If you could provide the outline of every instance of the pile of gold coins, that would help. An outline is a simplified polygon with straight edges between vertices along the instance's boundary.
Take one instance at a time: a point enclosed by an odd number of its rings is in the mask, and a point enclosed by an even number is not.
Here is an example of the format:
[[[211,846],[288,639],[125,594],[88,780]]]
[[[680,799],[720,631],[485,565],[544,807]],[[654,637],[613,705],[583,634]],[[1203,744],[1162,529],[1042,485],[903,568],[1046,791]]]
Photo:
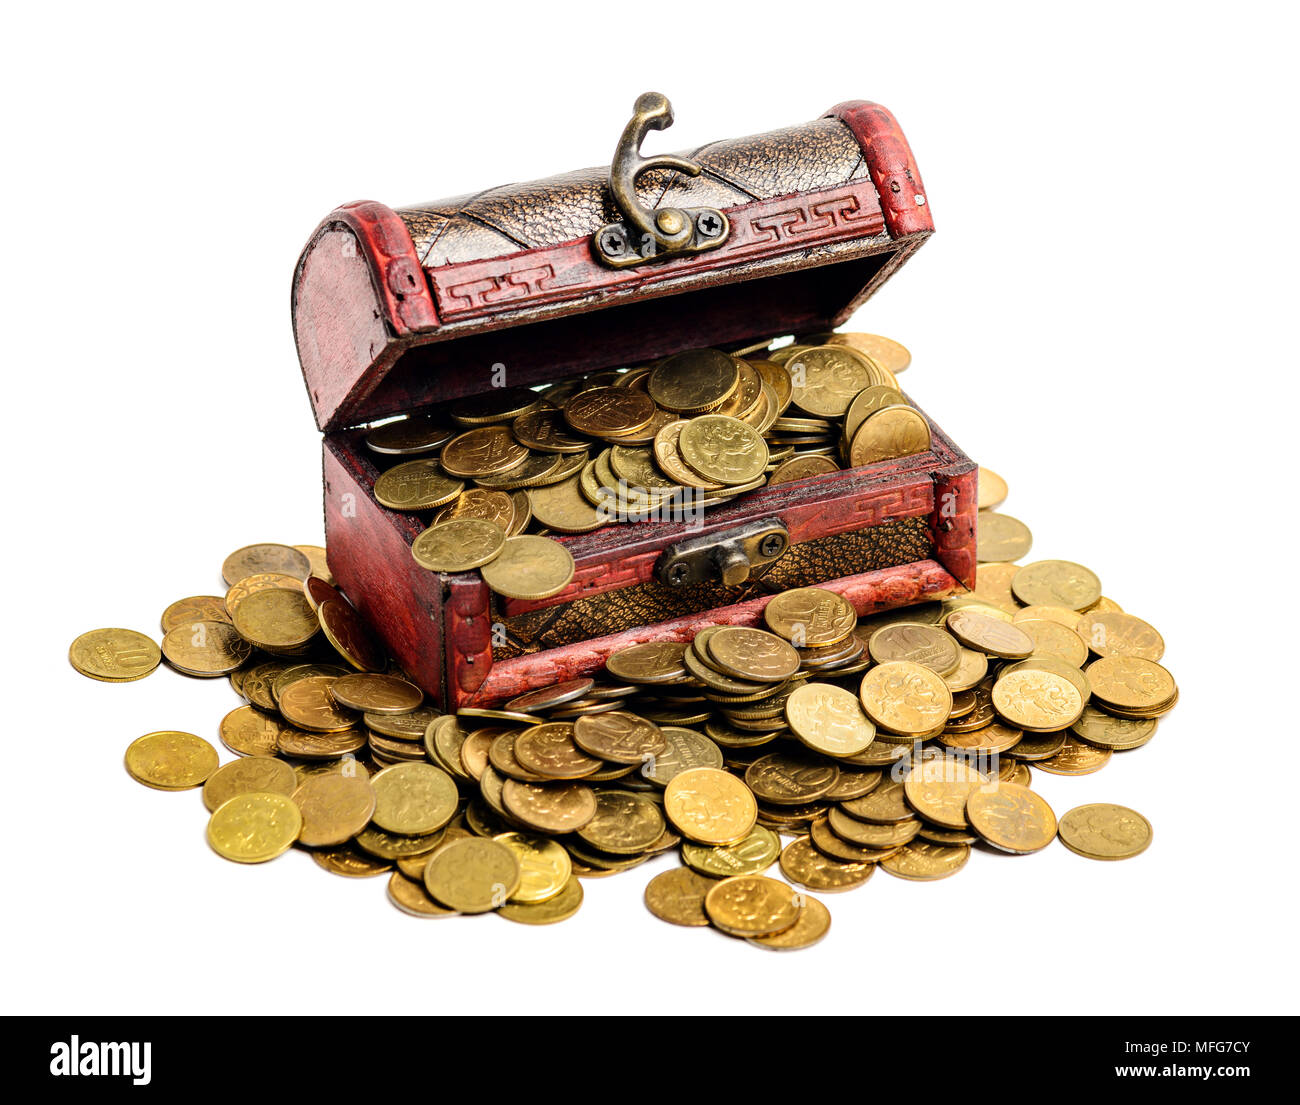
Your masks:
[[[236,758],[222,765],[215,745],[189,732],[147,733],[126,750],[126,768],[139,782],[162,791],[202,787],[211,848],[232,862],[263,863],[297,846],[330,873],[355,878],[386,876],[389,900],[405,913],[428,918],[491,912],[521,923],[545,924],[571,917],[583,903],[582,880],[616,874],[670,851],[683,863],[649,880],[644,901],[655,916],[678,925],[707,926],[774,950],[811,946],[829,931],[830,911],[810,893],[852,890],[880,870],[906,880],[934,880],[958,873],[978,847],[1026,855],[1057,840],[1080,856],[1114,860],[1138,855],[1151,842],[1152,826],[1136,811],[1110,804],[1082,805],[1059,818],[1031,786],[1033,769],[1060,775],[1085,775],[1149,741],[1178,696],[1159,632],[1103,595],[1098,577],[1081,565],[1051,559],[1020,565],[1033,540],[1023,523],[993,510],[1007,494],[1000,476],[980,470],[979,583],[975,592],[862,619],[835,591],[811,586],[775,594],[757,626],[713,624],[686,641],[653,641],[615,652],[598,675],[533,690],[497,708],[440,713],[387,657],[328,575],[323,548],[269,544],[239,549],[223,564],[227,593],[178,599],[162,615],[163,642],[124,628],[90,631],[73,642],[69,659],[82,674],[107,681],[138,679],[166,663],[191,677],[226,676],[244,702],[219,722],[220,741]],[[659,406],[663,397],[651,371],[645,385]],[[556,407],[533,410],[560,429]],[[845,425],[839,445],[858,441]]]
[[[911,355],[899,344],[873,335],[829,334],[772,350],[767,343],[733,354],[710,348],[683,351],[646,367],[602,373],[536,390],[504,387],[450,405],[447,422],[434,415],[412,416],[376,427],[364,440],[377,456],[406,458],[378,475],[375,499],[389,509],[430,513],[431,524],[412,545],[414,560],[431,571],[463,571],[479,568],[491,588],[512,598],[545,598],[569,582],[562,547],[536,541],[549,532],[586,533],[607,524],[674,515],[665,512],[718,504],[759,487],[813,477],[850,467],[929,450],[930,425],[899,391],[896,373],[907,367]],[[525,535],[530,523],[542,533]]]

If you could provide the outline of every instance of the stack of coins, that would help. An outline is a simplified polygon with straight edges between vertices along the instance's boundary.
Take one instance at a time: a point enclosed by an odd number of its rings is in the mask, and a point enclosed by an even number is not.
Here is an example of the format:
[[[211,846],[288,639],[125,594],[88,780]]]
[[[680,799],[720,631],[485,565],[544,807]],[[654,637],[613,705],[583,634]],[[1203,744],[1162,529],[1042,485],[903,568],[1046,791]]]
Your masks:
[[[762,486],[816,477],[839,469],[929,450],[930,424],[900,393],[896,376],[911,361],[903,347],[874,335],[819,335],[817,343],[800,342],[772,351],[768,342],[733,354],[715,349],[686,350],[647,366],[596,374],[538,389],[504,388],[450,405],[447,422],[422,414],[375,427],[365,441],[376,455],[400,461],[378,476],[375,498],[389,509],[426,513],[430,526],[412,551],[418,563],[435,571],[464,571],[489,562],[500,544],[484,528],[461,525],[455,535],[432,537],[432,530],[470,520],[491,523],[508,539],[524,533],[586,533],[611,523],[645,520],[724,502]],[[464,555],[447,557],[445,547],[464,544]]]
[[[493,912],[520,923],[545,924],[571,917],[583,903],[581,880],[615,874],[669,852],[682,862],[648,882],[644,899],[652,914],[675,924],[705,926],[774,950],[811,946],[828,932],[831,913],[805,891],[834,892],[861,886],[880,868],[904,880],[931,880],[955,874],[981,848],[1027,855],[1056,838],[1078,855],[1110,860],[1137,855],[1151,842],[1151,825],[1133,809],[1102,803],[1078,807],[1059,819],[1032,787],[1032,770],[1082,775],[1149,741],[1178,696],[1158,631],[1102,595],[1098,577],[1081,565],[1055,559],[1017,565],[1032,541],[1024,524],[992,511],[1006,495],[1005,480],[980,470],[979,583],[973,593],[864,618],[833,589],[801,587],[771,596],[757,625],[704,625],[685,640],[650,640],[611,654],[601,672],[527,692],[498,706],[442,714],[381,650],[327,574],[323,550],[312,546],[258,545],[239,550],[224,563],[227,594],[180,598],[162,614],[163,646],[132,630],[95,630],[74,641],[69,658],[82,673],[108,682],[142,678],[161,663],[200,678],[224,674],[244,701],[217,726],[222,744],[237,757],[222,766],[216,747],[195,734],[167,731],[140,736],[126,751],[127,771],[159,791],[201,788],[211,848],[232,862],[262,863],[297,847],[329,873],[354,878],[385,876],[392,905],[421,918]],[[441,521],[420,549],[432,563],[475,561],[503,593],[538,594],[549,585],[546,539],[468,513]],[[689,395],[672,371],[645,381],[656,405],[703,406],[727,381],[716,358],[713,392]],[[459,407],[461,419],[556,413],[515,398]],[[431,425],[406,424],[380,440],[390,449],[439,438]],[[502,558],[511,541],[526,543],[516,563]],[[630,386],[604,382],[572,395]]]

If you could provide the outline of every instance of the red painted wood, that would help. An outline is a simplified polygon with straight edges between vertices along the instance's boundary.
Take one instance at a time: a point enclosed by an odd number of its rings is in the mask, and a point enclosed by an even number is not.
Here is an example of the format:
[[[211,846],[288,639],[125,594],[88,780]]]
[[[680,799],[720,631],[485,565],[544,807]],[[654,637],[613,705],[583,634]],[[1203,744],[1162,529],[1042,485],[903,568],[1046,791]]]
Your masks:
[[[417,519],[385,510],[374,501],[362,481],[374,482],[372,474],[360,472],[344,453],[332,448],[327,436],[324,450],[325,526],[330,568],[339,586],[371,628],[382,638],[390,653],[436,702],[443,703],[443,597],[440,577],[419,567],[410,555],[410,543],[423,527]]]
[[[364,200],[337,209],[317,228],[300,257],[295,270],[291,308],[300,363],[319,428],[329,428],[343,402],[375,387],[412,334],[439,326],[431,294],[405,224],[388,206]]]
[[[712,625],[758,625],[771,595],[702,613],[537,653],[508,659],[493,665],[489,677],[479,685],[477,693],[460,701],[452,699],[449,708],[463,706],[492,706],[531,689],[568,679],[598,674],[611,653],[645,641],[690,641],[699,630]],[[819,585],[848,597],[860,616],[921,601],[941,598],[960,590],[962,585],[935,561],[930,560],[829,581]]]
[[[862,148],[869,172],[879,194],[885,220],[892,238],[902,238],[913,234],[933,232],[934,227],[927,196],[911,149],[893,114],[879,104],[858,100],[839,104],[829,110],[825,115],[839,118],[852,130]]]
[[[950,467],[934,473],[934,507],[929,521],[938,559],[951,574],[967,588],[974,590],[976,575],[976,533],[978,510],[978,469],[968,464]]]
[[[448,589],[446,609],[446,640],[453,643],[446,656],[446,682],[449,700],[457,703],[468,701],[480,688],[493,666],[491,642],[492,624],[489,589],[478,573],[462,573],[444,576]]]

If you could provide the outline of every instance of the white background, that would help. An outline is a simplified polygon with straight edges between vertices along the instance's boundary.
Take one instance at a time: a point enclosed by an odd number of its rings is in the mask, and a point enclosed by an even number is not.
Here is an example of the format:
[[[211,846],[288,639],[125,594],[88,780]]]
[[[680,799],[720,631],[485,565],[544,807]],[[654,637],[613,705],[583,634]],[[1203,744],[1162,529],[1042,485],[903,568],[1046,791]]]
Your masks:
[[[1295,1012],[1295,504],[1296,100],[1283,4],[722,4],[699,1],[655,16],[644,8],[409,4],[27,5],[6,17],[3,272],[7,501],[3,555],[6,731],[5,1012],[606,1012],[600,979],[635,979],[635,1012],[839,1011],[936,1016],[985,1013]],[[979,852],[956,879],[916,885],[878,874],[861,890],[828,898],[835,926],[819,948],[786,957],[652,919],[640,903],[644,883],[673,858],[586,885],[586,906],[569,924],[533,930],[492,917],[423,923],[388,905],[383,881],[329,877],[299,852],[257,869],[226,863],[206,849],[200,794],[150,792],[124,774],[122,751],[140,733],[174,727],[209,737],[236,700],[225,681],[191,681],[166,670],[121,687],[84,680],[65,661],[69,641],[88,628],[117,624],[151,632],[173,598],[222,591],[218,568],[227,552],[252,541],[321,542],[319,446],[296,362],[288,315],[291,267],[313,227],[334,205],[365,197],[400,205],[607,161],[636,94],[651,87],[671,96],[679,122],[647,146],[663,151],[807,120],[844,98],[876,98],[898,115],[920,163],[939,233],[854,320],[913,349],[907,387],[969,453],[1010,480],[1008,509],[1035,530],[1033,558],[1066,556],[1094,567],[1110,596],[1162,629],[1183,699],[1151,744],[1087,778],[1034,777],[1058,813],[1090,800],[1132,804],[1155,823],[1153,848],[1127,864],[1090,863],[1059,847],[1014,860]],[[273,1007],[241,982],[275,979]]]

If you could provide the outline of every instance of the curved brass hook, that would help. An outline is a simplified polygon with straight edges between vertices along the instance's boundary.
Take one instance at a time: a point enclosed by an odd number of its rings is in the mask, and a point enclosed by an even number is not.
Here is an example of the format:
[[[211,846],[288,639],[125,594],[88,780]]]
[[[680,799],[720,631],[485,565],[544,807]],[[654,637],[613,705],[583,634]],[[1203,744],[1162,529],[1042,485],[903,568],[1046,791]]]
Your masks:
[[[665,95],[648,91],[637,98],[633,114],[620,137],[611,166],[610,186],[615,202],[627,221],[643,236],[653,240],[660,250],[671,250],[691,240],[693,234],[692,219],[677,208],[665,208],[652,212],[642,206],[636,194],[635,181],[642,173],[655,168],[675,169],[691,176],[698,175],[702,168],[693,161],[671,155],[643,158],[640,153],[640,145],[650,130],[663,130],[673,124],[673,108]]]

